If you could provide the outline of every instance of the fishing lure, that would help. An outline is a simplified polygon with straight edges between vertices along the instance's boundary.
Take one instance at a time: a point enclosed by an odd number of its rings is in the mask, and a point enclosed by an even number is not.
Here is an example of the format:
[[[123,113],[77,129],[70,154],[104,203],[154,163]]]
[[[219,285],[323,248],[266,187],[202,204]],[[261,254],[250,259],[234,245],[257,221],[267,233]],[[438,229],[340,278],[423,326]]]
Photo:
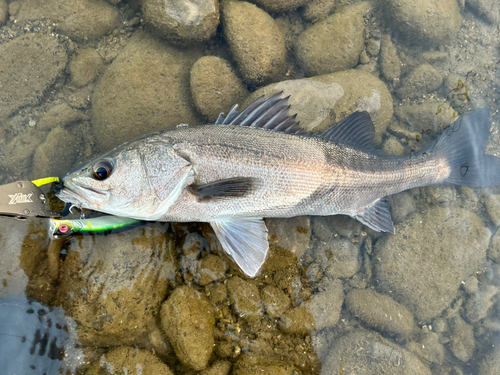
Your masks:
[[[122,228],[140,222],[139,220],[129,218],[113,216],[101,216],[99,217],[84,219],[75,219],[71,220],[65,219],[57,219],[49,218],[48,223],[49,235],[53,238],[60,238],[65,237],[82,232],[96,232]]]

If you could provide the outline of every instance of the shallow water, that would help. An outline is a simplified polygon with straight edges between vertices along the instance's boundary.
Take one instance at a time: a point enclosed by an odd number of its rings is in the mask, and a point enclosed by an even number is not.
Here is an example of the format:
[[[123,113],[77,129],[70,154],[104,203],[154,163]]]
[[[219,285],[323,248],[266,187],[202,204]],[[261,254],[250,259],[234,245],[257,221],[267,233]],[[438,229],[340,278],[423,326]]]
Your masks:
[[[390,197],[396,235],[374,232],[348,216],[268,219],[270,254],[259,277],[249,280],[225,254],[208,223],[144,223],[131,229],[55,240],[49,238],[43,219],[25,220],[1,219],[0,232],[0,298],[23,295],[65,312],[68,326],[77,328],[68,335],[48,327],[45,344],[42,328],[27,318],[26,331],[19,332],[19,357],[0,355],[1,369],[31,360],[58,374],[59,360],[52,364],[41,348],[55,335],[64,342],[64,370],[84,374],[108,373],[179,374],[497,374],[500,367],[500,187],[477,189],[445,185],[410,190]],[[500,12],[496,0],[419,1],[423,14],[408,1],[258,1],[260,8],[240,2],[221,3],[220,12],[208,2],[185,1],[178,12],[166,1],[130,1],[88,2],[84,0],[0,1],[0,179],[0,183],[51,176],[60,176],[124,141],[148,131],[183,124],[212,123],[220,111],[227,113],[233,103],[247,104],[260,95],[284,91],[305,130],[322,130],[356,110],[367,110],[375,122],[375,146],[391,154],[409,154],[431,142],[457,115],[488,106],[492,122],[488,153],[500,156],[499,116]],[[160,16],[169,12],[182,25],[165,23]],[[9,320],[9,304],[0,302],[0,313]],[[50,323],[39,312],[41,325]],[[208,17],[198,17],[198,8]]]

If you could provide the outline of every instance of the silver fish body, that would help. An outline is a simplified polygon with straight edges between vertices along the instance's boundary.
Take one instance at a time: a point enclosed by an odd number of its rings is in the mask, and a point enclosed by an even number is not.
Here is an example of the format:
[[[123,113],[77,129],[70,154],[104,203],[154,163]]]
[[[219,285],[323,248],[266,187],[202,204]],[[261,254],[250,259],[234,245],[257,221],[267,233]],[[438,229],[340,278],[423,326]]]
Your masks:
[[[425,149],[407,156],[389,156],[373,148],[373,126],[367,112],[355,113],[323,133],[311,134],[302,132],[293,118],[288,116],[287,98],[282,99],[278,94],[267,100],[260,98],[240,113],[234,107],[225,118],[221,116],[215,124],[200,126],[181,126],[144,135],[109,152],[64,177],[62,190],[57,194],[62,200],[90,209],[135,219],[181,222],[210,222],[225,250],[248,275],[255,276],[263,265],[268,252],[267,231],[262,217],[284,218],[305,215],[350,215],[377,231],[394,232],[387,196],[412,188],[447,182],[470,186],[488,186],[500,183],[500,159],[483,154],[489,134],[489,115],[487,110],[480,110],[457,120],[435,141]]]

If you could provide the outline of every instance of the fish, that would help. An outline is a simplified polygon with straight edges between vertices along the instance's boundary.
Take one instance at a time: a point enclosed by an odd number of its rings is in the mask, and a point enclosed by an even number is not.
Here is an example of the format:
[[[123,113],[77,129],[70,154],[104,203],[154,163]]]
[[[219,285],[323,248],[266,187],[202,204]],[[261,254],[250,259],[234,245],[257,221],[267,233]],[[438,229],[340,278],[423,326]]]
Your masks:
[[[278,93],[266,100],[262,95],[241,112],[235,104],[225,116],[222,112],[213,124],[193,126],[182,124],[176,127],[148,133],[123,144],[65,175],[55,195],[64,201],[83,208],[140,220],[178,222],[209,222],[224,250],[249,277],[259,275],[269,251],[268,232],[263,218],[287,218],[305,215],[327,216],[340,214],[349,215],[375,231],[395,233],[388,196],[408,189],[445,183],[474,187],[485,187],[500,184],[500,159],[485,152],[490,132],[489,110],[484,108],[460,117],[443,131],[441,135],[421,150],[404,156],[388,155],[373,146],[375,131],[369,113],[362,111],[355,112],[323,132],[307,132],[300,127],[295,115],[291,116],[288,98]]]

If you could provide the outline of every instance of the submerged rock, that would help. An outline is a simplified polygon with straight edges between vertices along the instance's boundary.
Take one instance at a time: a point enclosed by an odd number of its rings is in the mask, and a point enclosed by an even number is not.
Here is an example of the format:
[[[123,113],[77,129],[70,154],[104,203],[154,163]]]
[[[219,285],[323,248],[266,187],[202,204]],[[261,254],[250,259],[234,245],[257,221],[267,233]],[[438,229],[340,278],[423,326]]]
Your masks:
[[[92,82],[95,81],[104,68],[104,64],[102,59],[98,53],[93,49],[83,49],[73,58],[69,65],[69,70],[73,84],[78,87],[83,87]]]
[[[117,28],[120,20],[118,9],[112,6],[105,1],[101,0],[19,0],[20,8],[16,15],[16,19],[20,21],[34,20],[40,18],[48,18],[53,22],[57,22],[57,27],[61,33],[77,40],[96,39],[107,34]]]
[[[4,24],[7,20],[8,16],[8,5],[6,1],[7,0],[0,0],[0,26]]]
[[[323,278],[318,288],[318,292],[313,294],[310,300],[304,304],[313,317],[314,327],[318,330],[334,327],[337,323],[340,317],[342,307],[344,300],[343,285],[340,280],[331,280],[328,278]]]
[[[448,209],[441,207],[429,208],[426,213],[410,215],[404,222],[396,225],[396,234],[383,236],[374,246],[374,266],[375,276],[379,281],[380,290],[408,308],[419,321],[426,322],[440,314],[454,299],[463,280],[476,271],[485,256],[491,234],[485,227],[477,215],[459,208]]]
[[[438,89],[441,85],[443,81],[443,78],[441,74],[429,64],[423,64],[418,67],[402,80],[401,85],[398,91],[398,95],[403,99],[415,99],[432,92]]]
[[[416,7],[414,0],[387,0],[386,5],[388,10],[393,24],[412,42],[416,42],[423,45],[429,44],[434,45],[445,45],[455,39],[461,24],[461,14],[456,0],[421,0]]]
[[[310,2],[312,0],[251,0],[259,5],[268,12],[285,12],[293,10]]]
[[[244,280],[237,276],[235,276],[227,281],[227,287],[233,307],[236,313],[241,317],[248,320],[253,320],[259,318],[262,314],[263,303],[258,289],[253,282]]]
[[[219,21],[219,0],[213,0],[165,1],[163,0],[144,0],[142,4],[142,8],[145,20],[162,36],[170,41],[182,44],[187,44],[205,41],[209,39],[215,35]]]
[[[459,316],[455,316],[448,321],[448,325],[450,329],[451,334],[450,339],[450,348],[454,356],[464,362],[468,362],[472,357],[474,352],[475,346],[475,342],[473,328],[468,324]]]
[[[302,33],[299,38],[296,47],[296,53],[298,61],[307,76],[313,76],[326,74],[353,68],[357,65],[360,54],[364,48],[364,36],[363,38],[364,26],[363,16],[370,8],[369,4],[365,2],[359,4],[345,7],[326,19],[311,26]]]
[[[215,323],[213,307],[208,300],[193,289],[186,285],[176,289],[162,305],[161,314],[161,320],[162,326],[172,345],[179,360],[188,367],[198,371],[203,369],[207,366],[214,347],[214,338],[213,338]]]
[[[108,68],[98,81],[92,97],[92,117],[94,129],[96,135],[95,140],[102,150],[109,149],[146,132],[154,130],[167,128],[181,123],[196,124],[202,123],[195,111],[188,84],[190,68],[200,53],[194,50],[182,50],[165,44],[143,33],[134,35],[120,54]]]
[[[66,51],[62,44],[56,38],[40,34],[28,33],[0,46],[0,80],[1,84],[0,97],[0,120],[9,116],[17,109],[25,106],[38,104],[48,89],[64,71],[68,59]]]
[[[224,35],[244,80],[250,85],[261,85],[272,81],[285,68],[285,42],[284,37],[273,19],[264,11],[252,4],[241,1],[228,1],[223,4],[222,11],[222,19]]]

